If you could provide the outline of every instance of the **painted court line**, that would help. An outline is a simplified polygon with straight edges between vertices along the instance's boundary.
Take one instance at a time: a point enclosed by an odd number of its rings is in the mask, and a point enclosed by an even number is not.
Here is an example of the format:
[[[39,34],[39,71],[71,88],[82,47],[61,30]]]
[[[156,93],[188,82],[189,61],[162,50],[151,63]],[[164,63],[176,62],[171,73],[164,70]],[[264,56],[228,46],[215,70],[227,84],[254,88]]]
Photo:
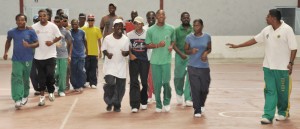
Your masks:
[[[63,122],[59,129],[64,129],[65,126],[72,112],[75,107],[76,103],[77,105],[78,99],[79,98],[76,98],[71,107]]]

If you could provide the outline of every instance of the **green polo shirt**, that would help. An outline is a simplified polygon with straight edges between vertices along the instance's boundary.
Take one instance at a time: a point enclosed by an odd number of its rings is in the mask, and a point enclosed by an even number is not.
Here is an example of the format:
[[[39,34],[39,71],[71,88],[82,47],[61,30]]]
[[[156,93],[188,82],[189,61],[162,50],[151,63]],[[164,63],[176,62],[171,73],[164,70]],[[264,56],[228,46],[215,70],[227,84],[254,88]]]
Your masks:
[[[176,41],[176,45],[178,49],[182,52],[184,52],[185,40],[187,35],[191,33],[193,29],[191,25],[188,26],[191,26],[187,29],[186,29],[181,25],[175,29]]]
[[[163,64],[167,64],[171,63],[171,54],[168,50],[168,47],[172,44],[170,43],[175,41],[175,29],[170,25],[166,24],[163,26],[157,26],[156,24],[154,25],[148,29],[145,42],[146,42],[146,44],[154,43],[155,44],[159,44],[159,42],[164,41],[165,41],[165,46],[160,48],[153,49],[152,54],[150,61],[151,64],[155,64],[159,65]]]

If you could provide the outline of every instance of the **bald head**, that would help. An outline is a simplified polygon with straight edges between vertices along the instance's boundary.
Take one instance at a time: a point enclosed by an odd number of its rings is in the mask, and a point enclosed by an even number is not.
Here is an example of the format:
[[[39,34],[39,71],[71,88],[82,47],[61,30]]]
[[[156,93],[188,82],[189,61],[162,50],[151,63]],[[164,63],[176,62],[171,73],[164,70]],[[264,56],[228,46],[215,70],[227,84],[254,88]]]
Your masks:
[[[132,10],[134,11],[131,11],[131,18],[133,22],[134,20],[138,15],[138,12],[136,10]]]

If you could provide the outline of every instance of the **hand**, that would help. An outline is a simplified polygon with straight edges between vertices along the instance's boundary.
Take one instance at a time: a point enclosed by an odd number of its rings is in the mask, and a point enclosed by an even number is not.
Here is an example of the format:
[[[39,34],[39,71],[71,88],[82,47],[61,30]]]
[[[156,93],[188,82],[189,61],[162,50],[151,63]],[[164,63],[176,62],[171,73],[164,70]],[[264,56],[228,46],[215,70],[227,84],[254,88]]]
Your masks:
[[[108,56],[107,54],[108,59],[111,59],[113,55],[112,53],[108,53]]]
[[[200,49],[194,48],[192,48],[192,54],[196,54],[199,50]]]
[[[71,57],[68,57],[68,63],[69,65],[71,61]]]
[[[165,41],[161,41],[158,45],[158,47],[164,47],[165,45]]]
[[[289,63],[287,67],[289,71],[288,70],[290,76],[292,73],[292,71],[293,67],[291,63]]]
[[[168,51],[171,53],[173,49],[173,46],[172,45],[168,47]]]
[[[8,56],[8,54],[6,52],[3,56],[3,59],[6,60],[7,60]]]
[[[183,60],[187,59],[187,55],[181,55],[181,57]]]
[[[22,41],[24,47],[26,48],[30,48],[30,47],[29,43],[24,40],[23,39],[23,43]]]
[[[228,48],[238,48],[238,45],[233,44],[229,43],[228,43],[225,45],[230,47]]]
[[[130,59],[130,60],[134,60],[138,58],[134,55],[132,54],[129,55]]]
[[[99,60],[102,56],[102,53],[100,52],[98,56]]]
[[[53,45],[53,42],[51,41],[47,41],[45,42],[47,46],[49,46]]]
[[[208,57],[207,59],[207,53],[205,52],[201,55],[201,59],[203,62],[207,62]]]

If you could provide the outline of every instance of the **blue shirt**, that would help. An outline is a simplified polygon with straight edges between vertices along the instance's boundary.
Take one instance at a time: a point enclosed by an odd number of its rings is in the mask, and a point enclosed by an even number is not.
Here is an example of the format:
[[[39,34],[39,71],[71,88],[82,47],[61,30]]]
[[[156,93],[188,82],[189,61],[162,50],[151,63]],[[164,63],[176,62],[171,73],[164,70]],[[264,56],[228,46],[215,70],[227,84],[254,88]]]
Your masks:
[[[83,30],[79,29],[78,30],[77,32],[72,29],[71,31],[72,39],[73,37],[72,42],[73,46],[72,51],[72,56],[70,57],[85,57],[85,32]]]
[[[209,64],[207,60],[207,62],[203,62],[201,59],[201,56],[204,51],[207,50],[208,43],[211,42],[211,36],[205,33],[203,33],[203,35],[199,37],[196,37],[193,32],[186,37],[186,43],[189,44],[190,48],[190,49],[195,48],[199,49],[197,50],[199,51],[195,54],[193,54],[189,55],[188,67],[189,66],[190,66],[198,68],[209,68]]]
[[[36,34],[34,30],[33,29],[29,30],[30,29],[20,30],[16,28],[12,28],[14,29],[9,30],[7,34],[7,39],[13,40],[13,46],[14,44],[13,51],[12,60],[15,61],[32,61],[33,57],[34,57],[34,53],[32,48],[25,48],[23,45],[23,40],[29,42],[27,43],[32,43],[37,41],[38,39]]]

